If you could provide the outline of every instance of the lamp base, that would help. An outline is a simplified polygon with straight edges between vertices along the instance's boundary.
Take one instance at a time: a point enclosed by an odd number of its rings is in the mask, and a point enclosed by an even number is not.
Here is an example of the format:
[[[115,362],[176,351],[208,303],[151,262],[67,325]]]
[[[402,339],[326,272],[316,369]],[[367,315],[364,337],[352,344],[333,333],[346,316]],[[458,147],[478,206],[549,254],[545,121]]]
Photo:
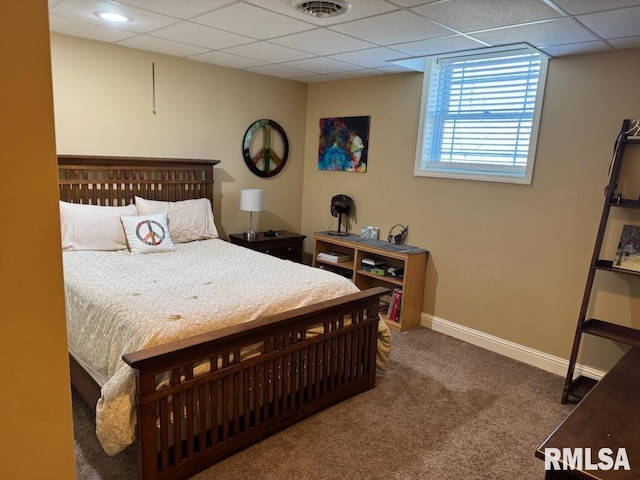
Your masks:
[[[255,240],[257,236],[257,234],[256,232],[252,230],[249,230],[244,232],[244,237],[248,240]]]
[[[327,231],[327,234],[337,236],[346,236],[350,234],[348,232],[334,231]]]

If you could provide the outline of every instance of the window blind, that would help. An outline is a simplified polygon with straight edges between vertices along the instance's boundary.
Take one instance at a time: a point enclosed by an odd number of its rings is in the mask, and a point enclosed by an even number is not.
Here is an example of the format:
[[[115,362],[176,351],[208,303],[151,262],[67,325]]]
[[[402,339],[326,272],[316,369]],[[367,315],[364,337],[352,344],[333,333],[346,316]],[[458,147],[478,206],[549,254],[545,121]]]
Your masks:
[[[423,149],[423,168],[430,170],[463,170],[524,176],[527,164],[532,132],[541,64],[541,55],[530,50],[515,52],[503,52],[500,56],[490,55],[461,58],[441,58],[432,65],[426,110]]]

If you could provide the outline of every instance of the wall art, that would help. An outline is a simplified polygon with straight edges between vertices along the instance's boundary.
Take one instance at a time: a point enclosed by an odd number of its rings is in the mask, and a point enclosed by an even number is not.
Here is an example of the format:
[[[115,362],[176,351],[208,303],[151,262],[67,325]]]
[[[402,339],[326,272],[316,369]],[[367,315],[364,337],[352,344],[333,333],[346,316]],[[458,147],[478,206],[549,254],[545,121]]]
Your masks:
[[[320,129],[318,163],[318,170],[325,170],[366,173],[367,169],[370,116],[358,116],[354,117],[340,117],[322,118],[319,122]]]
[[[632,225],[624,225],[621,234],[616,254],[616,259],[614,263],[614,267],[630,270],[640,271],[640,226]]]

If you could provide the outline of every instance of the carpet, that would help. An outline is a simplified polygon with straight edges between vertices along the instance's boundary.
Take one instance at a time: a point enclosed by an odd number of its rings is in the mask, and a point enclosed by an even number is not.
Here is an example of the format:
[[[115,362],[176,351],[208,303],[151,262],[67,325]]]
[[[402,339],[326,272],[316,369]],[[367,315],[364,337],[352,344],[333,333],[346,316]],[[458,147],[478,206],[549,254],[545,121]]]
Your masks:
[[[223,461],[196,475],[193,480],[279,480],[285,478],[320,480],[356,480],[360,479],[427,480],[468,479],[489,480],[543,480],[545,463],[534,457],[535,450],[574,407],[560,404],[563,378],[428,329],[420,328],[408,332],[394,333],[389,368],[378,375],[376,388],[340,403]],[[74,391],[73,400],[77,478],[82,480],[133,479],[137,476],[134,458],[127,451],[112,458],[104,454],[94,434],[95,422],[92,411]]]

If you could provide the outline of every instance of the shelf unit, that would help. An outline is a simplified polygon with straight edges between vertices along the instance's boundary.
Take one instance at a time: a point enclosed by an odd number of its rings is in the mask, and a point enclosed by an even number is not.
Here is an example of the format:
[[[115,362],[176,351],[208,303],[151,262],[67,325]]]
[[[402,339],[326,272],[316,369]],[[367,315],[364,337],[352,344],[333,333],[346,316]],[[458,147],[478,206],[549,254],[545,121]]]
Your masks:
[[[397,288],[402,290],[402,300],[399,318],[395,321],[387,317],[385,308],[382,304],[380,314],[390,327],[400,331],[404,331],[419,325],[421,313],[425,281],[425,273],[428,254],[427,250],[421,248],[404,245],[398,245],[377,240],[364,239],[356,235],[332,235],[326,232],[315,232],[314,237],[313,267],[329,269],[343,275],[351,280],[362,290],[376,286],[381,286],[391,289]],[[388,275],[377,275],[362,269],[362,258],[371,258],[385,261],[387,267],[404,268],[404,274],[401,278]],[[334,252],[352,256],[351,260],[337,263],[327,261],[317,258],[320,252]],[[385,300],[390,301],[390,294]]]
[[[597,381],[583,376],[574,379],[574,375],[577,358],[583,334],[593,335],[631,346],[640,346],[640,330],[622,325],[609,321],[587,317],[594,294],[593,290],[597,272],[610,272],[630,278],[640,276],[640,272],[616,267],[615,262],[601,258],[606,235],[611,219],[611,212],[616,209],[631,210],[640,208],[640,200],[624,198],[617,190],[619,183],[626,183],[627,177],[621,173],[629,174],[629,169],[623,170],[623,162],[627,146],[640,146],[640,138],[629,136],[635,126],[630,119],[625,119],[615,144],[608,185],[605,190],[605,200],[583,296],[562,397],[562,404],[572,399],[580,400]],[[633,178],[640,176],[636,173]]]

